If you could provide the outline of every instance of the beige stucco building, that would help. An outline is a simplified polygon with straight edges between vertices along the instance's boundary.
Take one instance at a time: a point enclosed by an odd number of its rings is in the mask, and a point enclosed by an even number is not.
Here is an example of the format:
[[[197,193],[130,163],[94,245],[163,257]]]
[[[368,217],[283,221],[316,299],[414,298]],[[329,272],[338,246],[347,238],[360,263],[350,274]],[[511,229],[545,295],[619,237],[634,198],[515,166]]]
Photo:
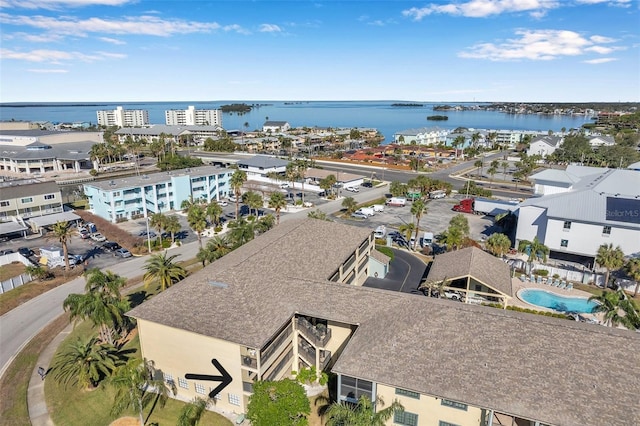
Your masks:
[[[406,410],[395,414],[388,424],[442,426],[491,425],[497,413],[514,417],[520,425],[576,425],[633,424],[640,416],[637,396],[640,392],[640,383],[631,373],[637,366],[640,337],[632,332],[413,295],[369,288],[361,285],[370,274],[369,259],[375,249],[372,230],[319,220],[306,219],[285,222],[130,311],[129,315],[137,319],[143,357],[153,361],[165,379],[177,385],[177,398],[188,400],[198,395],[205,396],[219,385],[219,380],[189,379],[194,375],[231,376],[231,382],[215,396],[217,409],[240,414],[246,411],[254,380],[276,380],[291,376],[291,371],[310,365],[336,374],[339,400],[353,401],[361,395],[380,396],[388,403],[398,398]],[[602,358],[616,360],[616,368],[601,368]],[[213,367],[218,362],[225,372]]]

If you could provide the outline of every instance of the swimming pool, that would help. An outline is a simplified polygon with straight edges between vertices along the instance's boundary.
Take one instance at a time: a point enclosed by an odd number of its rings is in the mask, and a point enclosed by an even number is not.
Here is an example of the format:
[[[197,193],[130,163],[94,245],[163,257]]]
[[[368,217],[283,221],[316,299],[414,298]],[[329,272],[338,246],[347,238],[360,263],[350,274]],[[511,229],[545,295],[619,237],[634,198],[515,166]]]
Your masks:
[[[518,294],[522,300],[530,304],[562,312],[581,313],[592,313],[598,304],[594,301],[590,301],[586,298],[561,296],[554,293],[543,290],[535,289],[523,289]]]

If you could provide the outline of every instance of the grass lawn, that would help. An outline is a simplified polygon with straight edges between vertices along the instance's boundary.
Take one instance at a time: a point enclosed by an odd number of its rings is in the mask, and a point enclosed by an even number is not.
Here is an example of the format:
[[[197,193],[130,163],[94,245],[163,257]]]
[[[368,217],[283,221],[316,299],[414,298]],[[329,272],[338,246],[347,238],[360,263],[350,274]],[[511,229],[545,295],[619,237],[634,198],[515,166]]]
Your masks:
[[[13,263],[0,266],[0,281],[4,281],[9,279],[20,275],[25,272],[25,265],[19,262],[15,262]]]
[[[45,381],[45,391],[47,404],[51,417],[55,424],[68,426],[101,425],[108,425],[119,417],[129,416],[137,418],[138,414],[131,410],[127,410],[117,417],[110,414],[111,407],[114,399],[114,394],[113,390],[100,385],[94,390],[82,390],[71,386],[65,387],[57,383],[52,372]],[[164,407],[156,406],[147,408],[144,413],[147,424],[170,425],[175,425],[184,403],[170,398]],[[78,337],[85,338],[96,334],[97,330],[91,327],[90,323],[86,321],[77,326],[71,334],[66,338],[61,347]],[[200,424],[219,426],[226,426],[232,424],[228,419],[214,412],[206,412]],[[137,334],[124,348],[136,349],[136,353],[139,352],[139,343]]]
[[[0,382],[0,426],[12,426],[31,425],[28,412],[27,401],[27,393],[28,383],[40,353],[69,322],[68,315],[62,315],[51,323],[41,332],[28,343],[6,370]]]

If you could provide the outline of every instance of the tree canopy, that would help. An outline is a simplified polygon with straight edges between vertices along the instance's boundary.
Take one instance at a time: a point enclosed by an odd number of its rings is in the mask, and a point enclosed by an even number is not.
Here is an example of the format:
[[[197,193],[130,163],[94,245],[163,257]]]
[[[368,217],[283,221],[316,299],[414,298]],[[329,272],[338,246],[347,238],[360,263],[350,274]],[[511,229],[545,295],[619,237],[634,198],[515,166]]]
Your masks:
[[[259,381],[254,383],[253,388],[254,393],[250,398],[247,410],[247,417],[253,426],[271,426],[275,425],[284,426],[292,425],[299,426],[303,426],[308,424],[307,416],[311,413],[310,404],[303,387],[295,381],[289,379],[285,379],[280,381]]]

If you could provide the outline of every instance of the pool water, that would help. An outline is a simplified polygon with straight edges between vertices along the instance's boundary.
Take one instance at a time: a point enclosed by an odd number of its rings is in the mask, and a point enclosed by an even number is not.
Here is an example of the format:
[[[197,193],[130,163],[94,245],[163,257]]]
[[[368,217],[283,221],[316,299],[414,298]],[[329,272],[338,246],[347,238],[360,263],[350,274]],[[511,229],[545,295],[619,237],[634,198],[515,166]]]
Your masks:
[[[593,313],[594,309],[599,305],[596,302],[590,301],[586,298],[572,297],[561,296],[547,291],[536,289],[525,289],[519,292],[519,297],[526,302],[530,304],[562,312],[581,313]]]

